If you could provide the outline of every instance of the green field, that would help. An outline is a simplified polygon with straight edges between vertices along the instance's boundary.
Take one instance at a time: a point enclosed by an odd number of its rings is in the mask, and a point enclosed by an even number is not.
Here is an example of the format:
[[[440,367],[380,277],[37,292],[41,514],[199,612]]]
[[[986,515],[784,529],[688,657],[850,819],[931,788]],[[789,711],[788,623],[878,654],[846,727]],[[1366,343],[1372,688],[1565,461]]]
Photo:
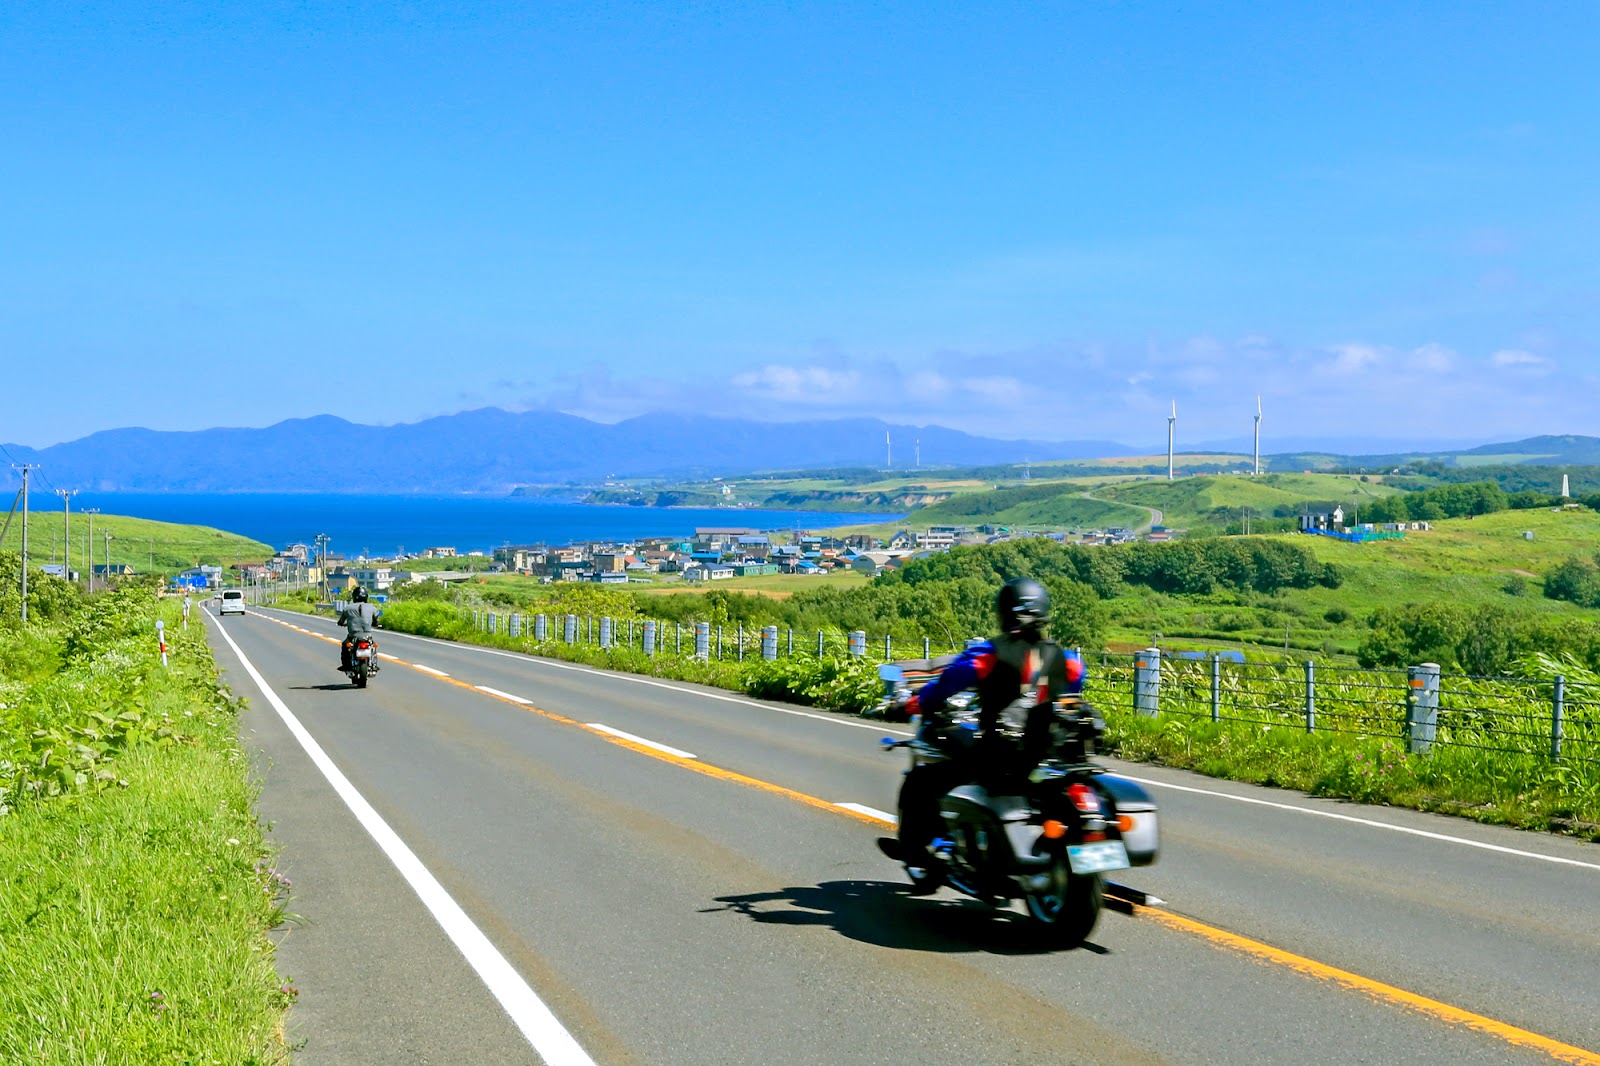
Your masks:
[[[1162,510],[1164,524],[1175,529],[1214,524],[1229,518],[1237,522],[1241,508],[1249,508],[1254,517],[1268,517],[1281,508],[1294,512],[1300,507],[1337,502],[1348,505],[1399,491],[1376,481],[1363,481],[1353,476],[1318,474],[1266,474],[1258,477],[1231,475],[1188,477],[1171,481],[1148,480],[1105,486],[1095,491],[1100,498]]]
[[[96,514],[93,521],[95,565],[105,564],[108,545],[104,535],[109,532],[110,563],[131,565],[139,572],[173,572],[201,564],[226,566],[238,562],[259,562],[273,555],[273,549],[266,544],[209,527],[174,524],[130,517]],[[32,566],[61,562],[66,518],[60,511],[33,512],[29,517],[29,553]],[[89,517],[75,510],[70,518],[72,568],[85,572],[85,552],[89,543]],[[0,546],[0,550],[19,551],[22,539],[22,517],[19,511]]]

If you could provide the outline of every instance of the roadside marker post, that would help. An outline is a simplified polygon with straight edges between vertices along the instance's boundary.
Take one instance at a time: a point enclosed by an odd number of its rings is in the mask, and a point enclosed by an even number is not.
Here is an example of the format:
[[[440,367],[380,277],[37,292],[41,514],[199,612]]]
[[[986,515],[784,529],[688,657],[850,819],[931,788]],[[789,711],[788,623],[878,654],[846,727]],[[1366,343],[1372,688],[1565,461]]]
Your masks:
[[[655,655],[656,632],[657,622],[648,619],[643,622],[642,631],[642,649],[645,655],[651,657]]]
[[[1134,709],[1136,714],[1146,717],[1158,717],[1161,676],[1161,654],[1159,648],[1148,648],[1135,656],[1134,687]]]
[[[159,619],[155,621],[155,626],[162,667],[168,667],[168,650],[164,630],[164,621]]]
[[[1406,733],[1409,751],[1415,754],[1424,754],[1429,751],[1436,735],[1440,693],[1440,666],[1436,663],[1424,663],[1408,668],[1408,686],[1406,702]]]
[[[773,661],[777,659],[777,628],[774,624],[761,628],[761,653],[764,660]]]

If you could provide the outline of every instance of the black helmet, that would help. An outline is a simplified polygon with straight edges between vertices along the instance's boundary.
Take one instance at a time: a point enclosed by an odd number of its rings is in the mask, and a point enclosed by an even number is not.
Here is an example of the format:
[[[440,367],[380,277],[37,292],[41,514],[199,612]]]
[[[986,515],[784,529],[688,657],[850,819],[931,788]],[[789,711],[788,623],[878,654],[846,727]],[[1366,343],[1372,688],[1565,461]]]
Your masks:
[[[357,603],[367,603],[369,598],[367,590],[363,587],[358,585],[351,593],[351,601]]]
[[[1030,578],[1023,577],[1010,580],[1001,589],[997,598],[997,611],[1001,630],[1009,634],[1030,633],[1036,635],[1041,627],[1049,620],[1050,602],[1049,594],[1042,584]]]

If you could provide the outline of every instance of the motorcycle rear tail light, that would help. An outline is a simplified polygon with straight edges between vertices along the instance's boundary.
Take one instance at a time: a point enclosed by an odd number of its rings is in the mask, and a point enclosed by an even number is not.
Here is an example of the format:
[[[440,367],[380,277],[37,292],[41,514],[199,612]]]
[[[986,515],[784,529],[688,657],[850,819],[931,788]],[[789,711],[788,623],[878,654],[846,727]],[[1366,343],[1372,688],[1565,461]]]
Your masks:
[[[1067,787],[1067,795],[1079,811],[1085,813],[1098,813],[1101,809],[1100,799],[1093,789],[1081,783],[1075,783]]]

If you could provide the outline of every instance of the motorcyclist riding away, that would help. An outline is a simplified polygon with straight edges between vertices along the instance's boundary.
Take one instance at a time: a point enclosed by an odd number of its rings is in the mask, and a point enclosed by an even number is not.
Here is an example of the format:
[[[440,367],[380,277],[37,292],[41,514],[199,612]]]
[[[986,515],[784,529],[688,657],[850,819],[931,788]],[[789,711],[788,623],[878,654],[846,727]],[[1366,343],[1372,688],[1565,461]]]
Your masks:
[[[346,627],[347,635],[341,645],[341,671],[347,671],[352,667],[351,656],[357,637],[371,639],[380,611],[368,602],[368,594],[365,588],[358,586],[352,591],[350,603],[340,610],[338,622]]]
[[[950,790],[973,781],[1023,777],[1049,753],[1055,701],[1081,693],[1087,670],[1080,658],[1066,656],[1058,645],[1042,636],[1051,604],[1045,586],[1029,578],[1016,578],[1004,584],[996,599],[1000,635],[969,648],[908,701],[906,712],[923,715],[924,729],[942,713],[947,699],[969,688],[976,689],[980,710],[978,742],[945,761],[917,766],[906,775],[900,795],[899,856],[913,874],[913,880],[931,892],[940,879],[925,876],[935,868],[929,846],[941,825],[937,803]],[[997,728],[1008,709],[1024,721],[1020,745],[1005,738]]]

